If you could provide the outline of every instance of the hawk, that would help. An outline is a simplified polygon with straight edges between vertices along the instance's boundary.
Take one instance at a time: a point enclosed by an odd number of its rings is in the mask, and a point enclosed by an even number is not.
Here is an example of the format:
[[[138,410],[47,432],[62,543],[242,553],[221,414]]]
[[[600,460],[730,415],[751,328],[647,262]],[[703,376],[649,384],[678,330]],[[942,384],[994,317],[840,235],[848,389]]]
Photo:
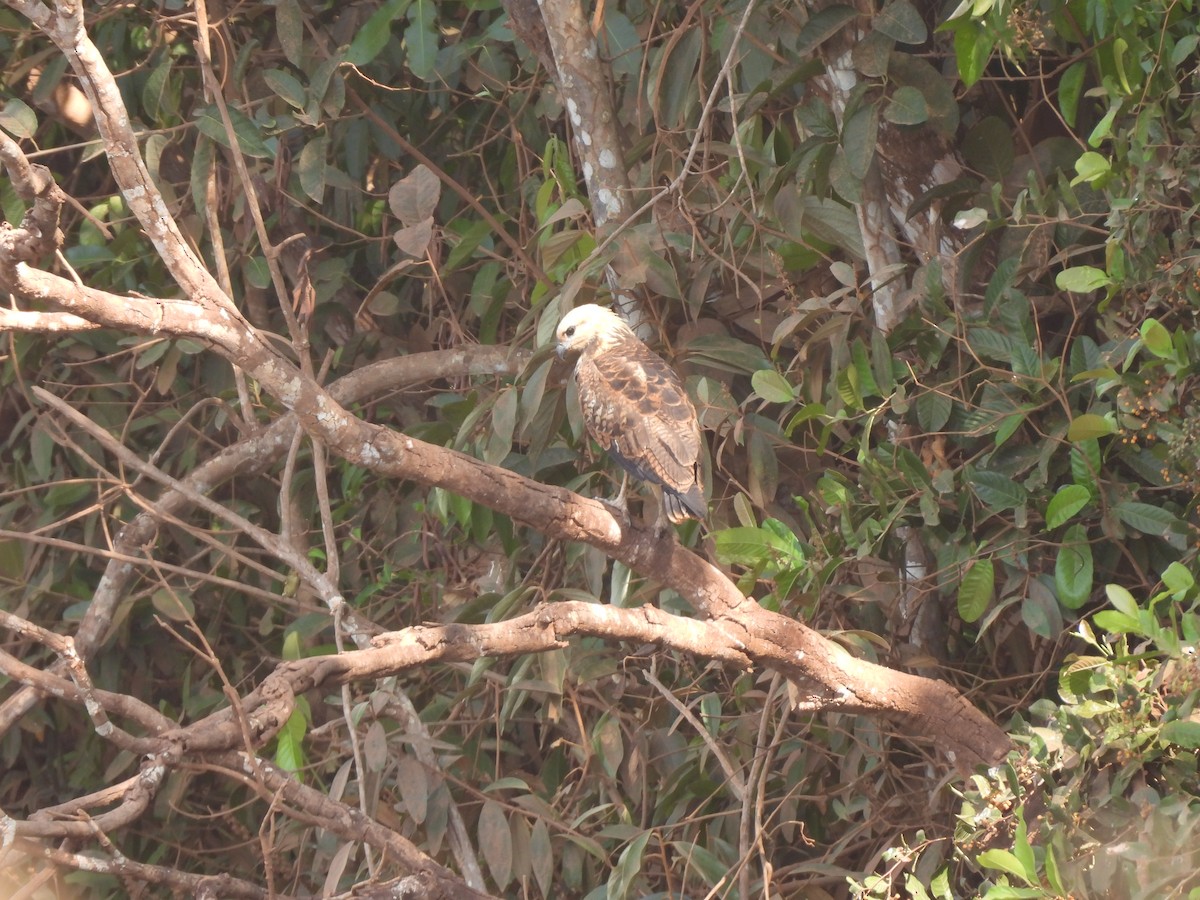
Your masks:
[[[700,461],[701,438],[697,415],[678,375],[663,359],[649,349],[617,314],[601,306],[590,304],[575,308],[562,319],[557,330],[557,354],[579,353],[574,373],[586,429],[625,472],[620,491],[612,504],[627,519],[625,495],[629,474],[661,489],[661,504],[655,527],[660,533],[665,529],[664,519],[676,524],[690,518],[702,519],[706,512]]]

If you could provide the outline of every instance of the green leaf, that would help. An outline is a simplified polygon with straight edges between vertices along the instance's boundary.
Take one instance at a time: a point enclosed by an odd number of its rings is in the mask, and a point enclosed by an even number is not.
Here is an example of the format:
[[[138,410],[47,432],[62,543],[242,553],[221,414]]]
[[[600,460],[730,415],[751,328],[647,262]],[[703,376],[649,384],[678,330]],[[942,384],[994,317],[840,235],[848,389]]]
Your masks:
[[[345,60],[353,65],[362,66],[370,62],[384,49],[391,37],[391,24],[407,10],[410,0],[386,0],[370,17],[359,30],[351,43]]]
[[[672,127],[682,124],[683,119],[692,104],[691,98],[696,88],[696,72],[703,47],[703,40],[698,29],[688,29],[680,40],[664,50],[665,58],[660,56],[657,66],[652,69],[648,84],[649,98],[657,109],[664,125]]]
[[[1089,146],[1096,147],[1111,134],[1112,125],[1123,105],[1122,98],[1116,98],[1089,135],[1087,141]]]
[[[924,123],[929,117],[929,109],[923,94],[913,86],[904,86],[897,89],[891,96],[884,112],[885,119],[893,124],[904,125],[918,125]]]
[[[492,442],[499,450],[496,456],[487,460],[493,464],[499,465],[511,450],[516,423],[519,404],[519,394],[515,388],[507,388],[501,392],[494,405],[492,415],[492,422],[493,430],[496,440]]]
[[[1111,173],[1111,165],[1108,159],[1095,151],[1085,151],[1075,163],[1077,175],[1070,183],[1071,187],[1083,183],[1094,183]]]
[[[1098,440],[1094,438],[1080,439],[1072,447],[1070,453],[1070,464],[1073,481],[1089,490],[1093,498],[1098,495],[1097,483],[1101,469],[1101,457]]]
[[[543,817],[538,817],[531,829],[529,847],[532,869],[537,883],[543,896],[547,897],[552,896],[554,865],[554,854],[548,828]]]
[[[871,19],[871,27],[900,43],[911,45],[923,44],[928,39],[928,31],[920,13],[908,0],[893,0]]]
[[[977,857],[978,863],[984,867],[1001,871],[1013,876],[1028,884],[1036,877],[1036,872],[1028,873],[1015,855],[1009,851],[997,848],[985,851]]]
[[[432,790],[429,772],[421,762],[412,756],[405,754],[397,757],[395,761],[396,770],[394,783],[398,788],[405,812],[417,823],[424,823],[427,817]],[[384,745],[385,761],[386,766],[386,739]]]
[[[1180,37],[1171,51],[1169,58],[1170,63],[1173,67],[1177,67],[1183,64],[1195,51],[1200,43],[1200,34],[1191,33]]]
[[[1200,749],[1200,722],[1185,720],[1178,720],[1167,723],[1162,729],[1161,736],[1163,740],[1190,750]]]
[[[0,111],[0,127],[15,137],[22,139],[31,139],[37,131],[37,117],[32,108],[16,97],[9,99]]]
[[[326,185],[326,156],[329,144],[328,134],[321,134],[307,143],[301,152],[297,161],[297,169],[302,189],[316,204],[322,202]]]
[[[974,85],[981,77],[994,48],[995,42],[978,24],[970,20],[965,20],[955,26],[954,44],[957,67],[964,87],[968,88]]]
[[[1013,140],[1013,131],[1009,123],[995,116],[989,116],[982,119],[967,132],[962,142],[962,151],[969,164],[984,175],[992,179],[1002,179],[1012,168],[1015,155]],[[993,285],[999,287],[1005,284],[1004,280],[993,279]],[[992,301],[989,295],[989,308]]]
[[[1057,274],[1055,281],[1056,285],[1059,289],[1074,293],[1089,293],[1098,289],[1112,285],[1112,281],[1104,271],[1095,267],[1085,265],[1067,268]]]
[[[25,557],[22,543],[17,540],[0,540],[0,577],[16,583],[24,573]]]
[[[1132,501],[1117,503],[1113,511],[1123,523],[1145,534],[1165,538],[1181,530],[1179,519],[1172,513],[1159,507],[1144,503]]]
[[[802,28],[796,41],[796,53],[801,56],[816,48],[836,34],[849,22],[858,17],[858,11],[847,5],[835,4],[826,7],[813,14]]]
[[[768,518],[761,527],[735,527],[716,531],[713,536],[717,559],[724,563],[754,568],[767,567],[770,571],[801,566],[807,562],[803,548],[794,534],[784,524]]]
[[[1093,559],[1091,547],[1087,540],[1085,529],[1079,524],[1069,527],[1056,559],[1055,574],[1055,584],[1060,602],[1069,609],[1077,609],[1085,603],[1090,595],[1093,581]]]
[[[260,132],[259,126],[234,106],[228,106],[228,112],[240,152],[255,158],[273,158],[275,152],[268,148]],[[200,132],[227,148],[232,149],[227,133],[219,112],[215,106],[206,106],[196,112],[195,124]]]
[[[177,97],[170,77],[173,60],[167,56],[161,63],[154,68],[147,79],[142,91],[142,102],[147,116],[154,122],[163,123],[166,118],[178,115]]]
[[[278,0],[275,4],[276,10],[275,33],[286,58],[293,66],[301,67],[303,63],[302,55],[304,31],[304,15],[297,0]]]
[[[436,15],[434,0],[414,0],[408,11],[409,26],[405,29],[404,42],[407,53],[406,62],[409,69],[417,77],[425,81],[433,81],[437,75],[436,66],[438,43],[435,27]]]
[[[645,848],[651,835],[651,831],[643,831],[628,844],[621,854],[607,884],[606,900],[625,900],[636,878],[642,869],[642,860]]]
[[[591,738],[592,747],[598,756],[605,772],[611,777],[615,777],[624,758],[625,750],[620,722],[615,717],[605,714],[601,718],[592,731]]]
[[[271,283],[271,279],[269,267],[264,257],[255,256],[247,259],[244,264],[243,271],[248,283],[255,288],[262,290],[267,289]]]
[[[1142,629],[1138,618],[1130,616],[1124,613],[1111,610],[1101,610],[1091,617],[1096,627],[1105,633],[1114,634],[1131,634],[1142,635]]]
[[[308,94],[301,81],[288,72],[278,69],[268,69],[263,74],[263,78],[269,88],[278,96],[291,106],[297,109],[303,110],[308,102]]]
[[[1013,435],[1027,419],[1027,414],[1023,412],[1011,414],[1003,418],[996,432],[994,440],[995,446],[999,447]]]
[[[709,850],[699,844],[683,840],[671,841],[676,858],[686,860],[688,869],[694,872],[711,887],[725,881],[729,876],[729,866]]]
[[[492,233],[492,226],[485,220],[481,219],[468,226],[462,234],[461,239],[448,254],[443,269],[443,274],[447,274],[462,265],[477,248],[482,241]]]
[[[1060,487],[1046,507],[1045,517],[1047,530],[1055,529],[1069,520],[1089,503],[1091,499],[1091,492],[1086,488],[1077,484],[1071,484]]]
[[[778,372],[774,369],[760,369],[752,374],[751,383],[755,393],[764,400],[770,403],[791,403],[795,398],[794,389],[788,381]]]
[[[1126,588],[1115,584],[1107,584],[1105,591],[1108,599],[1115,609],[1124,614],[1135,619],[1138,617],[1140,611],[1137,602]]]
[[[951,399],[947,394],[932,390],[928,390],[917,397],[915,401],[918,423],[925,434],[939,433],[945,425],[951,415],[953,404]]]
[[[195,614],[195,606],[190,594],[167,588],[160,588],[153,593],[151,598],[153,607],[157,612],[174,621],[192,621]]]
[[[1079,100],[1082,95],[1082,86],[1087,66],[1085,62],[1081,61],[1073,64],[1064,72],[1059,82],[1058,91],[1058,97],[1059,107],[1065,121],[1072,129],[1075,125]]]
[[[958,612],[964,621],[970,623],[978,621],[991,603],[994,595],[994,582],[995,578],[994,563],[990,558],[976,560],[970,567],[960,582],[957,599]]]
[[[1028,839],[1028,833],[1024,815],[1024,806],[1018,808],[1016,817],[1017,821],[1012,842],[1013,852],[1031,881],[1037,881],[1037,864],[1035,855]]]
[[[855,112],[846,122],[843,130],[842,143],[848,168],[851,174],[860,181],[865,178],[876,151],[878,131],[878,109],[875,104],[867,104]]]
[[[303,744],[303,740],[307,730],[307,720],[301,707],[298,703],[276,737],[276,750],[274,760],[279,767],[294,774],[302,771],[306,764]]]
[[[857,410],[862,408],[862,400],[858,385],[858,373],[855,367],[851,366],[841,370],[836,379],[836,387],[838,394],[846,405],[852,409]]]
[[[1143,343],[1156,357],[1167,359],[1173,359],[1175,354],[1170,333],[1160,322],[1153,318],[1147,318],[1140,327],[1140,335]]]
[[[493,879],[501,889],[506,887],[512,877],[513,855],[512,833],[502,804],[492,800],[485,800],[479,813],[478,828],[479,847]]]
[[[1172,562],[1162,574],[1163,583],[1172,593],[1181,596],[1192,589],[1195,585],[1194,577],[1186,567],[1177,562]]]
[[[851,350],[853,364],[858,376],[857,382],[859,386],[861,396],[865,397],[882,396],[880,389],[875,380],[873,368],[866,348],[862,341],[856,339],[853,344]]]
[[[770,367],[770,363],[760,347],[723,334],[711,334],[694,337],[687,343],[688,353],[700,359],[707,365],[712,365],[720,369],[738,374],[752,374],[757,370]]]
[[[967,334],[969,346],[981,355],[994,360],[1006,363],[1011,363],[1013,352],[1013,341],[1009,336],[990,328],[970,328]]]
[[[1109,418],[1095,414],[1083,414],[1072,420],[1067,432],[1067,440],[1074,442],[1087,440],[1116,433],[1117,425]]]
[[[998,512],[1008,509],[1015,509],[1024,505],[1028,497],[1026,489],[1008,476],[998,472],[976,470],[970,474],[969,481],[979,499],[993,511]]]

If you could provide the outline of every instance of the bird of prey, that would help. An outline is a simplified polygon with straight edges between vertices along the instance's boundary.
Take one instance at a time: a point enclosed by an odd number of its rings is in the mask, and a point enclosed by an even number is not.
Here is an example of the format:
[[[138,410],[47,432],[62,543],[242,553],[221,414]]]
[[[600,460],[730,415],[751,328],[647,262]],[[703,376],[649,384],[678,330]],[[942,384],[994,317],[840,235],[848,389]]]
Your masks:
[[[706,512],[700,461],[701,435],[696,412],[676,372],[637,337],[628,324],[613,311],[591,303],[574,309],[561,320],[557,332],[557,354],[579,353],[574,373],[586,429],[625,472],[621,488],[612,505],[628,520],[625,495],[629,474],[661,490],[661,504],[654,528],[661,534],[666,528],[664,520],[677,524],[689,518],[702,519]]]

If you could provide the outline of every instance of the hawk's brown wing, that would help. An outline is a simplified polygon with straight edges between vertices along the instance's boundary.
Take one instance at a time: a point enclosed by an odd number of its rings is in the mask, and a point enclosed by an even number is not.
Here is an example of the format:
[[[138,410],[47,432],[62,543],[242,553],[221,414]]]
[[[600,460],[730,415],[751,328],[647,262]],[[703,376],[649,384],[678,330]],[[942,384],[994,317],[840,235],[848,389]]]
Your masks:
[[[637,340],[627,340],[594,355],[584,353],[575,369],[584,421],[593,436],[632,476],[663,486],[666,511],[672,522],[692,516],[701,518],[705,513],[699,466],[700,432],[695,411],[677,374],[659,357]]]

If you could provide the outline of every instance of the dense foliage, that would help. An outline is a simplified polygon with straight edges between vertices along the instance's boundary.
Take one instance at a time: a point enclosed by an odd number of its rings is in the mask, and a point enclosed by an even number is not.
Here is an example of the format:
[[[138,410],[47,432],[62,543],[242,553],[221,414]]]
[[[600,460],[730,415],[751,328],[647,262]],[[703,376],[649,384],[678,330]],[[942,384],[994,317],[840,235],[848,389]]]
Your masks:
[[[314,366],[332,379],[384,357],[479,343],[544,348],[565,305],[608,298],[602,269],[611,262],[654,322],[659,349],[685,374],[707,430],[712,553],[760,603],[826,630],[858,655],[952,681],[1010,731],[1019,749],[999,770],[948,784],[935,749],[892,734],[882,720],[793,710],[786,681],[768,672],[735,673],[680,654],[589,639],[535,657],[428,668],[404,685],[433,738],[439,770],[416,763],[389,685],[363,685],[353,701],[370,778],[350,786],[340,697],[316,696],[277,741],[274,759],[324,791],[361,791],[371,812],[443,861],[450,803],[466,815],[493,892],[505,896],[913,896],[1196,896],[1200,890],[1197,540],[1200,128],[1196,10],[1191,2],[968,3],[936,11],[893,0],[866,18],[843,6],[755,5],[723,83],[743,4],[603,4],[598,36],[637,197],[677,177],[696,146],[679,191],[597,251],[558,90],[498,2],[389,1],[368,5],[281,0],[211,10],[214,59],[238,137],[235,149],[200,74],[188,4],[97,6],[88,23],[144,136],[143,151],[176,216],[259,328],[287,332],[252,219],[261,210],[310,333]],[[135,479],[85,437],[65,439],[40,416],[29,386],[44,385],[178,477],[278,410],[252,388],[244,411],[230,367],[197,343],[97,332],[4,335],[0,361],[0,606],[68,633],[95,591],[109,535],[137,513]],[[392,629],[428,621],[500,621],[545,600],[580,598],[681,610],[681,600],[579,545],[563,546],[468,501],[329,461],[342,590],[367,617]],[[90,668],[97,686],[140,696],[174,719],[203,715],[277,659],[333,652],[329,618],[284,568],[225,525],[197,513],[160,527],[158,557],[175,565],[141,575]],[[167,296],[173,289],[152,246],[130,221],[89,123],[72,120],[66,64],[20,15],[0,9],[1,127],[30,147],[82,208],[64,227],[64,259],[88,285]],[[456,377],[364,401],[361,415],[544,481],[595,494],[612,491],[613,467],[587,455],[559,361],[538,352],[520,377]],[[265,805],[200,771],[172,775],[155,826],[118,835],[126,856],[257,878]],[[0,739],[0,810],[23,816],[131,767],[69,707],[44,703]],[[890,277],[903,286],[898,327],[877,328],[857,204],[877,172],[943,154],[960,161],[957,175],[893,203],[899,222],[928,217],[938,252],[908,245]],[[215,495],[228,507],[272,528],[286,517],[299,544],[324,565],[307,445],[263,476],[233,481]],[[294,822],[272,837],[269,863],[280,891],[322,890],[338,846]],[[823,86],[822,50],[854,28],[855,88],[840,97]],[[114,877],[72,874],[99,897],[121,893]],[[233,151],[248,165],[259,211],[234,172]],[[0,182],[5,218],[18,222],[24,204]],[[207,642],[221,668],[187,648]]]

